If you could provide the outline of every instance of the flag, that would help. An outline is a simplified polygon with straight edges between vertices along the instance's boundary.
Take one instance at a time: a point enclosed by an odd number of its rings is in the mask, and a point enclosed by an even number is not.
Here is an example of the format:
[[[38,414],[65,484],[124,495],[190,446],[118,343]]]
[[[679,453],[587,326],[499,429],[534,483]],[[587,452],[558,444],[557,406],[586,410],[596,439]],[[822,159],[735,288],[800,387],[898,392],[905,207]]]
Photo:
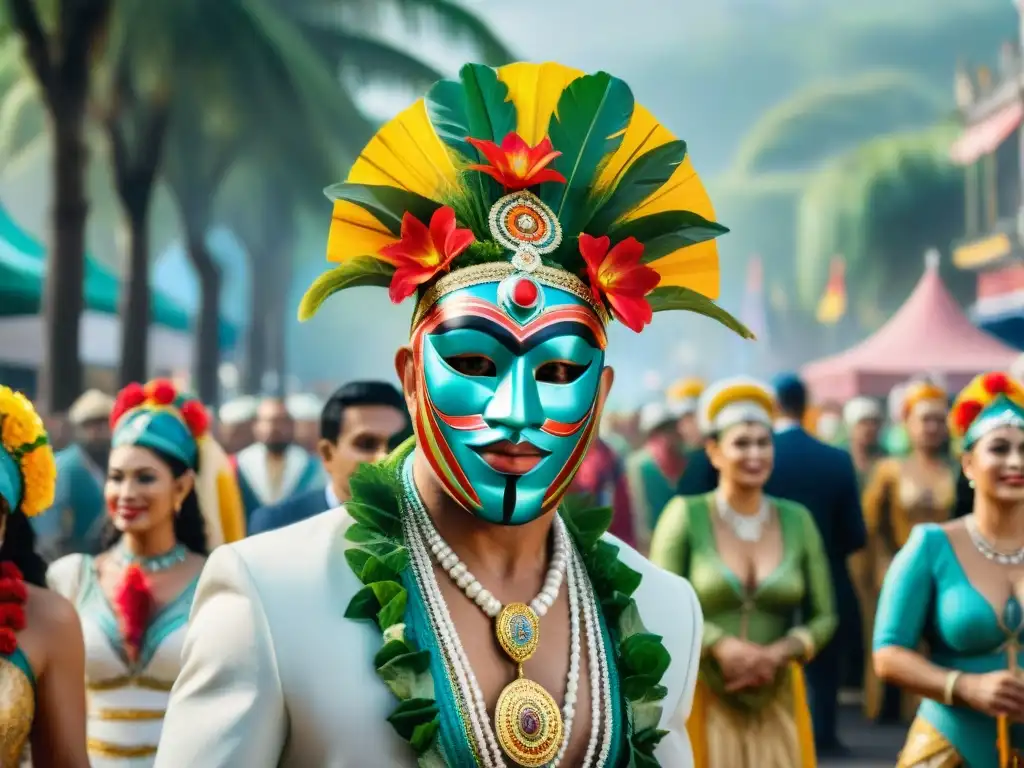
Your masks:
[[[825,325],[834,325],[845,315],[847,302],[845,279],[845,262],[842,256],[834,256],[831,262],[828,281],[823,295],[819,302],[816,313],[818,322]]]
[[[765,298],[763,264],[760,256],[755,254],[750,257],[748,263],[745,289],[740,309],[740,319],[753,333],[762,344],[766,344],[768,340],[768,333]]]

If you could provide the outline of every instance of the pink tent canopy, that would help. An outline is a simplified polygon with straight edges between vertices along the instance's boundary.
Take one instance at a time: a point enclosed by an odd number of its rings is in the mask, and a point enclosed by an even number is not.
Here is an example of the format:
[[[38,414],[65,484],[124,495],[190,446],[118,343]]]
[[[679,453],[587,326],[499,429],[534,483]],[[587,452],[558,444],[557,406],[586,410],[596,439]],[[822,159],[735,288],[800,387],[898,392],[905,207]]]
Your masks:
[[[857,395],[885,397],[894,386],[913,376],[924,374],[942,374],[951,389],[960,389],[977,373],[989,370],[1007,370],[1020,353],[973,325],[947,290],[938,273],[938,259],[933,257],[928,260],[923,276],[907,300],[886,324],[870,337],[842,353],[813,362],[804,367],[802,375],[816,401],[831,400],[843,401]]]

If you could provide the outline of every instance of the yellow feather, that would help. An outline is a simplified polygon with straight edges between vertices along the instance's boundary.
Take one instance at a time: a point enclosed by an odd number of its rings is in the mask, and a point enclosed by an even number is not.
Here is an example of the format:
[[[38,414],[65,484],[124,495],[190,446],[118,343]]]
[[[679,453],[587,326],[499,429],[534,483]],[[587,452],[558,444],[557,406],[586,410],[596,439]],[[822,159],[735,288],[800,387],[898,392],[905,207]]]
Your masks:
[[[659,287],[674,286],[689,288],[706,297],[713,300],[718,298],[720,288],[719,283],[720,276],[719,263],[716,243],[712,240],[680,249],[648,264],[653,269],[661,276]]]
[[[676,138],[669,130],[659,123],[647,109],[640,105],[635,105],[634,111],[619,148],[603,167],[596,183],[595,192],[604,193],[617,181],[626,168],[642,154],[672,141]]]
[[[380,249],[397,241],[390,231],[371,214],[355,204],[345,201],[335,201],[328,237],[327,252],[327,260],[336,263],[344,262],[361,256],[376,255]]]
[[[502,67],[497,70],[499,80],[507,86],[510,99],[517,108],[517,132],[529,145],[534,146],[547,136],[550,120],[565,89],[572,81],[584,75],[583,71],[552,62],[540,64],[521,62]]]
[[[393,186],[410,191],[433,200],[440,201],[447,190],[458,183],[457,171],[448,150],[437,135],[428,118],[425,102],[421,99],[385,125],[366,146],[353,166],[347,180],[352,183]]]

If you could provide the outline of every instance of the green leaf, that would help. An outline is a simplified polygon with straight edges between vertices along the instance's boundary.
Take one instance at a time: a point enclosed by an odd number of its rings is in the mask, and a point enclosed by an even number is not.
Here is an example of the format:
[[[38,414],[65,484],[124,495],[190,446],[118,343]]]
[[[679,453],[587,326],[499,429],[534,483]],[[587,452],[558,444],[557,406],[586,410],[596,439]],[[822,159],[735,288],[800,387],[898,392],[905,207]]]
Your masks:
[[[402,219],[406,211],[425,224],[429,224],[432,215],[442,204],[407,190],[385,185],[369,185],[343,182],[324,189],[326,195],[333,200],[341,200],[353,203],[371,214],[396,237],[400,237]]]
[[[637,634],[643,633],[646,631],[635,602],[631,600],[628,606],[624,607],[620,614],[617,624],[620,638],[625,639]]]
[[[384,463],[365,463],[357,470],[350,480],[351,497],[396,518],[400,517],[401,482],[398,473],[400,467],[396,469]],[[393,535],[397,538],[401,538],[401,528]],[[395,530],[389,524],[380,528],[383,529]]]
[[[620,219],[659,189],[666,183],[685,158],[687,150],[686,143],[681,140],[674,140],[644,153],[627,167],[611,191],[604,200],[597,201],[598,209],[586,228],[594,232],[604,232],[609,230],[616,221]]]
[[[433,744],[440,727],[439,718],[426,723],[422,723],[414,728],[412,735],[409,740],[412,747],[417,754],[422,754],[428,750]]]
[[[668,734],[668,731],[656,728],[646,728],[635,733],[633,740],[633,744],[639,749],[645,752],[653,753],[653,751],[664,737]]]
[[[394,539],[402,535],[402,525],[400,516],[395,512],[388,511],[371,505],[370,501],[363,501],[361,496],[359,501],[351,501],[345,504],[345,511],[359,524],[374,532],[377,536]]]
[[[374,666],[379,669],[385,666],[392,660],[398,657],[408,654],[412,651],[407,644],[401,640],[390,640],[381,647],[374,657]]]
[[[500,144],[507,134],[517,129],[517,114],[515,106],[509,99],[507,86],[498,79],[496,70],[480,64],[467,64],[459,71],[463,91],[467,136]],[[469,175],[469,185],[478,215],[485,221],[492,204],[505,192],[495,180],[480,172],[472,171]],[[474,149],[468,158],[487,164],[487,159]]]
[[[374,619],[380,607],[379,603],[371,586],[365,586],[356,593],[350,601],[344,613],[345,618],[361,620]]]
[[[655,289],[647,298],[654,312],[673,310],[680,310],[696,313],[712,319],[722,324],[745,339],[755,339],[754,334],[741,322],[730,313],[705,296],[685,287],[675,286],[663,286]]]
[[[408,598],[408,593],[400,584],[390,582],[379,582],[371,586],[381,586],[386,588],[377,593],[378,600],[382,606],[376,617],[378,624],[382,629],[403,621]],[[383,594],[388,594],[387,599],[382,598]]]
[[[407,740],[411,739],[413,732],[418,725],[432,721],[438,716],[439,711],[435,701],[431,699],[421,698],[403,700],[388,717],[388,720],[402,737]]]
[[[659,681],[669,666],[671,658],[664,646],[660,636],[649,633],[635,634],[620,643],[620,658],[624,667],[624,673],[628,671],[629,675],[642,675],[652,678],[655,682]]]
[[[620,223],[610,228],[608,232],[612,242],[618,242],[632,236],[644,245],[643,263],[650,263],[685,247],[710,240],[728,232],[728,228],[690,211],[666,211]]]
[[[591,506],[587,497],[567,496],[563,502],[563,517],[579,548],[583,552],[590,552],[606,532],[611,524],[612,514],[611,508]]]
[[[634,700],[642,700],[650,689],[658,684],[659,677],[653,675],[643,674],[625,676],[620,682],[623,693],[627,699]]]
[[[641,731],[648,728],[656,728],[660,723],[663,712],[663,708],[660,703],[660,699],[656,700],[643,700],[631,704],[634,718],[634,726],[637,731]],[[665,688],[659,687],[662,691]]]
[[[465,90],[462,82],[450,80],[442,80],[435,83],[428,91],[425,97],[425,103],[429,119],[437,134],[444,144],[467,160],[477,157],[476,152],[465,139],[470,136],[469,119],[467,111]]]
[[[301,323],[310,319],[330,296],[345,289],[365,286],[386,287],[390,285],[395,270],[392,266],[375,257],[369,256],[362,256],[347,261],[320,275],[305,293],[299,305],[298,318]]]
[[[551,182],[541,185],[541,198],[552,207],[561,223],[567,239],[577,235],[585,220],[584,210],[591,186],[604,162],[618,149],[633,113],[634,101],[632,93],[626,83],[603,72],[576,78],[563,92],[549,124],[549,135],[555,150],[562,153],[551,165],[566,177],[566,184]]]
[[[383,560],[375,556],[370,555],[359,574],[360,580],[365,584],[370,584],[383,581],[397,581],[399,574],[386,565]]]
[[[358,544],[364,544],[381,540],[381,537],[377,530],[357,521],[347,528],[344,535],[346,540]]]
[[[370,553],[358,548],[349,548],[345,550],[345,556],[346,560],[354,574],[364,583],[367,582],[360,577],[363,569],[367,562],[372,556]]]
[[[414,698],[416,690],[420,687],[418,678],[429,669],[430,659],[430,651],[419,651],[421,652],[406,653],[392,658],[385,664],[377,669],[378,674],[396,696],[401,699],[407,699]]]

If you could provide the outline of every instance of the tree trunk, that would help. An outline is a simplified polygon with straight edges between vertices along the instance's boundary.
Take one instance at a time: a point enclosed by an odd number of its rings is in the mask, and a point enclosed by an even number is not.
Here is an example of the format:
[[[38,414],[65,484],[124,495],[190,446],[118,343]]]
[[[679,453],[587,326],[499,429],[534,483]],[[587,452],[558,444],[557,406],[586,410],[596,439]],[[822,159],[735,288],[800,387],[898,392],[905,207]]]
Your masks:
[[[219,388],[220,340],[219,336],[220,292],[222,279],[220,267],[215,261],[206,244],[206,227],[186,222],[188,254],[198,278],[200,293],[200,305],[195,334],[195,348],[193,360],[193,374],[194,388],[198,397],[211,408],[219,404]]]
[[[121,285],[120,309],[121,337],[119,386],[123,387],[132,382],[142,382],[148,378],[148,342],[151,312],[149,245],[148,240],[148,202],[144,205],[126,205],[123,216],[124,246],[126,251],[124,275]]]
[[[262,268],[266,262],[266,257],[262,255],[263,247],[258,245],[249,248],[249,259],[251,279],[249,325],[246,354],[245,383],[245,391],[251,394],[262,393],[263,377],[267,369],[267,323],[265,315],[269,298],[273,291],[272,273]]]
[[[41,307],[44,332],[43,358],[39,373],[37,397],[40,410],[49,414],[66,412],[82,391],[83,381],[79,339],[81,317],[84,309],[85,245],[87,209],[85,182],[88,154],[84,136],[84,92],[63,95],[51,110],[51,127],[54,138],[53,172],[54,192],[48,254]]]

